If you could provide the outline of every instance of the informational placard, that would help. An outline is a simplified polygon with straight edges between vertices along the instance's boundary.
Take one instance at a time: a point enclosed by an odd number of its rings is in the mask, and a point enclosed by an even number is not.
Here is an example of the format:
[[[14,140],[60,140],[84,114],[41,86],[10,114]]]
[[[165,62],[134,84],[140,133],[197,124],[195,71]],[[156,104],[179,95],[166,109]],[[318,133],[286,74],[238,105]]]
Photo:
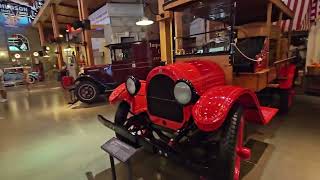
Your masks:
[[[120,161],[122,162],[126,162],[139,150],[123,142],[116,138],[113,138],[111,139],[101,146],[101,148],[113,157],[114,157]]]

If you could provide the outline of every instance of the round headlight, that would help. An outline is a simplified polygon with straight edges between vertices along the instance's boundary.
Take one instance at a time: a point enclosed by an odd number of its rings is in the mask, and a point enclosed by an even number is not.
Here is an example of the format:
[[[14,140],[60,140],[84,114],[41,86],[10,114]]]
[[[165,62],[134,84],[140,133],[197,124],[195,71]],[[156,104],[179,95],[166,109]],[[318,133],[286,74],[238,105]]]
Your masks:
[[[126,82],[126,88],[129,94],[133,96],[137,94],[140,89],[141,85],[139,80],[133,77],[129,77]]]
[[[192,89],[190,85],[185,82],[181,81],[176,84],[174,88],[174,93],[175,99],[176,99],[178,103],[185,105],[191,102],[192,98]]]

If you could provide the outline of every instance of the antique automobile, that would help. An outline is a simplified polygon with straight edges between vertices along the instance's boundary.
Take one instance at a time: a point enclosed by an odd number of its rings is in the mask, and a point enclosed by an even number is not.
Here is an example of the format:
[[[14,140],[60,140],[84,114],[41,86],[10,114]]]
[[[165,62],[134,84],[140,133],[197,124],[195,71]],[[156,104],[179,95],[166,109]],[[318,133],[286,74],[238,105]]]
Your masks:
[[[172,40],[174,44],[174,51],[160,52],[168,54],[174,52],[174,63],[167,58],[167,65],[155,68],[148,75],[146,81],[134,76],[128,78],[126,82],[117,87],[109,97],[111,103],[120,102],[115,117],[115,121],[110,121],[99,114],[98,119],[106,126],[115,131],[116,135],[120,140],[137,147],[141,146],[159,154],[177,161],[190,167],[206,179],[229,180],[240,180],[240,161],[250,159],[251,150],[243,145],[246,141],[245,130],[246,123],[253,123],[265,125],[271,121],[278,111],[278,107],[273,107],[262,101],[264,92],[270,89],[282,95],[287,109],[292,103],[292,88],[295,66],[291,61],[295,58],[289,58],[288,43],[291,37],[283,37],[279,25],[272,25],[275,22],[292,19],[293,13],[281,0],[261,0],[257,1],[241,0],[234,1],[230,0],[210,0],[194,1],[176,0],[160,5],[159,14],[165,13],[157,18],[161,26],[165,29],[168,23],[174,25],[173,35],[166,35],[163,39]]]
[[[28,71],[31,71],[31,67],[27,67],[25,66],[23,67],[18,67],[4,68],[4,85],[8,87],[9,86],[13,86],[20,85],[24,83],[25,83],[24,78],[23,69],[28,69]],[[27,81],[31,84],[34,84],[39,78],[39,76],[37,72],[31,72],[28,74],[29,80]]]
[[[4,74],[4,86],[15,86],[21,84],[23,84],[24,77],[23,73],[19,72],[10,71],[7,69],[5,69]]]
[[[30,72],[29,75],[29,82],[30,84],[34,84],[38,81],[40,80],[40,76],[39,72]]]
[[[145,79],[147,75],[152,68],[160,65],[160,58],[159,41],[142,41],[140,42],[135,42],[116,44],[112,44],[107,46],[110,50],[112,64],[87,67],[83,68],[81,74],[76,80],[75,94],[80,101],[86,103],[92,103],[96,101],[99,95],[112,92],[115,87],[122,83],[126,81],[127,77],[132,75],[141,79]]]

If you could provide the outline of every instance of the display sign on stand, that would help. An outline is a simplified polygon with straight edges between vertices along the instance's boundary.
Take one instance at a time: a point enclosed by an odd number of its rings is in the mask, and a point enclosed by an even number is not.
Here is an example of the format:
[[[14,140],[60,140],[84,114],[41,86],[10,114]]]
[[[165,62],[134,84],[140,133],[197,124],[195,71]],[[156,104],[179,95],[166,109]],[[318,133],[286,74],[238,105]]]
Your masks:
[[[111,139],[101,146],[102,149],[109,154],[111,166],[112,174],[112,180],[116,180],[116,172],[115,168],[114,159],[115,158],[121,162],[126,164],[128,169],[128,180],[132,180],[132,170],[130,161],[131,157],[137,153],[138,149],[135,148],[123,142],[116,138],[113,138]]]

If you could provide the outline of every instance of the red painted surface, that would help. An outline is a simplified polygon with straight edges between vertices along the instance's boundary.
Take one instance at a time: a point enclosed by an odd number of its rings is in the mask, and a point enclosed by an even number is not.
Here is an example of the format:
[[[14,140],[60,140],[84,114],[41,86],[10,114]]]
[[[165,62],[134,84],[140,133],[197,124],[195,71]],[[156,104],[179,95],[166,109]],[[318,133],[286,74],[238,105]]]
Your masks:
[[[195,60],[193,61],[189,61],[155,68],[148,74],[146,88],[148,88],[148,82],[155,76],[159,74],[163,74],[169,77],[175,81],[182,80],[182,79],[187,80],[191,82],[200,97],[206,90],[216,86],[220,86],[225,84],[225,78],[224,71],[216,64],[214,62],[202,60]],[[184,107],[183,111],[184,113],[184,119],[182,123],[175,122],[155,116],[154,116],[149,113],[149,116],[152,122],[158,125],[167,127],[168,128],[176,130],[180,129],[190,118],[192,114],[193,104],[188,106]]]
[[[267,107],[263,107],[261,106],[260,108],[264,118],[265,123],[263,124],[268,124],[273,118],[277,113],[278,111],[278,109]]]
[[[244,117],[246,121],[262,124],[267,124],[277,112],[277,109],[260,107],[259,102],[254,92],[240,87],[230,86],[225,86],[225,78],[223,70],[215,63],[207,61],[193,61],[158,67],[151,71],[148,76],[146,82],[141,80],[142,86],[138,94],[134,98],[127,93],[125,83],[116,88],[109,98],[110,102],[112,103],[123,100],[128,102],[132,108],[132,112],[136,114],[147,111],[146,89],[148,88],[148,82],[155,76],[159,74],[163,74],[169,77],[175,81],[183,79],[190,81],[200,97],[200,98],[196,104],[187,106],[183,108],[184,117],[183,122],[180,123],[154,116],[149,113],[150,119],[153,123],[162,126],[175,130],[182,128],[185,123],[190,120],[191,115],[199,129],[203,131],[213,131],[220,128],[229,112],[230,108],[236,103],[240,103],[245,108]]]
[[[259,102],[255,94],[251,91],[240,87],[230,86],[220,86],[218,87],[214,87],[212,88],[202,95],[198,102],[197,102],[193,108],[193,117],[198,128],[204,131],[212,131],[216,130],[220,128],[229,112],[230,108],[236,103],[240,103],[244,107],[245,111],[244,117],[246,121],[253,122],[260,124],[266,124],[268,123],[264,117],[262,112],[260,106]]]
[[[225,85],[225,77],[224,72],[219,65],[211,61],[199,60],[194,60],[192,61],[183,62],[165,66],[161,66],[154,69],[150,72],[147,78],[147,87],[149,81],[156,75],[163,74],[169,77],[175,81],[183,79],[190,81],[200,96],[204,92],[212,87],[217,86]]]
[[[238,126],[238,131],[236,147],[235,159],[234,180],[239,180],[240,176],[240,171],[241,161],[242,157],[241,156],[242,152],[244,152],[243,144],[244,132],[245,121],[243,117],[243,115],[240,120],[239,127]]]
[[[70,76],[63,76],[62,79],[61,83],[63,88],[66,89],[70,87],[74,84],[74,78]]]
[[[280,81],[279,88],[282,89],[288,89],[292,88],[294,81],[296,66],[293,64],[289,64],[291,65],[285,66],[281,68],[280,69],[278,73],[278,77],[283,77],[287,78],[283,80],[278,80]]]
[[[267,63],[269,58],[269,39],[266,38],[264,44],[264,45],[260,53],[260,54],[257,55],[256,58],[257,59],[261,58],[263,60],[259,62],[257,62],[254,64],[255,68],[254,67],[256,73],[257,72],[262,70],[268,67]]]
[[[133,114],[137,114],[148,111],[147,110],[146,92],[145,90],[146,82],[141,80],[140,79],[141,85],[141,87],[139,91],[136,96],[133,97],[129,94],[128,93],[126,89],[125,83],[124,83],[119,86],[113,91],[109,97],[109,102],[113,104],[119,101],[124,101],[128,102],[131,108],[131,112],[135,113]]]

